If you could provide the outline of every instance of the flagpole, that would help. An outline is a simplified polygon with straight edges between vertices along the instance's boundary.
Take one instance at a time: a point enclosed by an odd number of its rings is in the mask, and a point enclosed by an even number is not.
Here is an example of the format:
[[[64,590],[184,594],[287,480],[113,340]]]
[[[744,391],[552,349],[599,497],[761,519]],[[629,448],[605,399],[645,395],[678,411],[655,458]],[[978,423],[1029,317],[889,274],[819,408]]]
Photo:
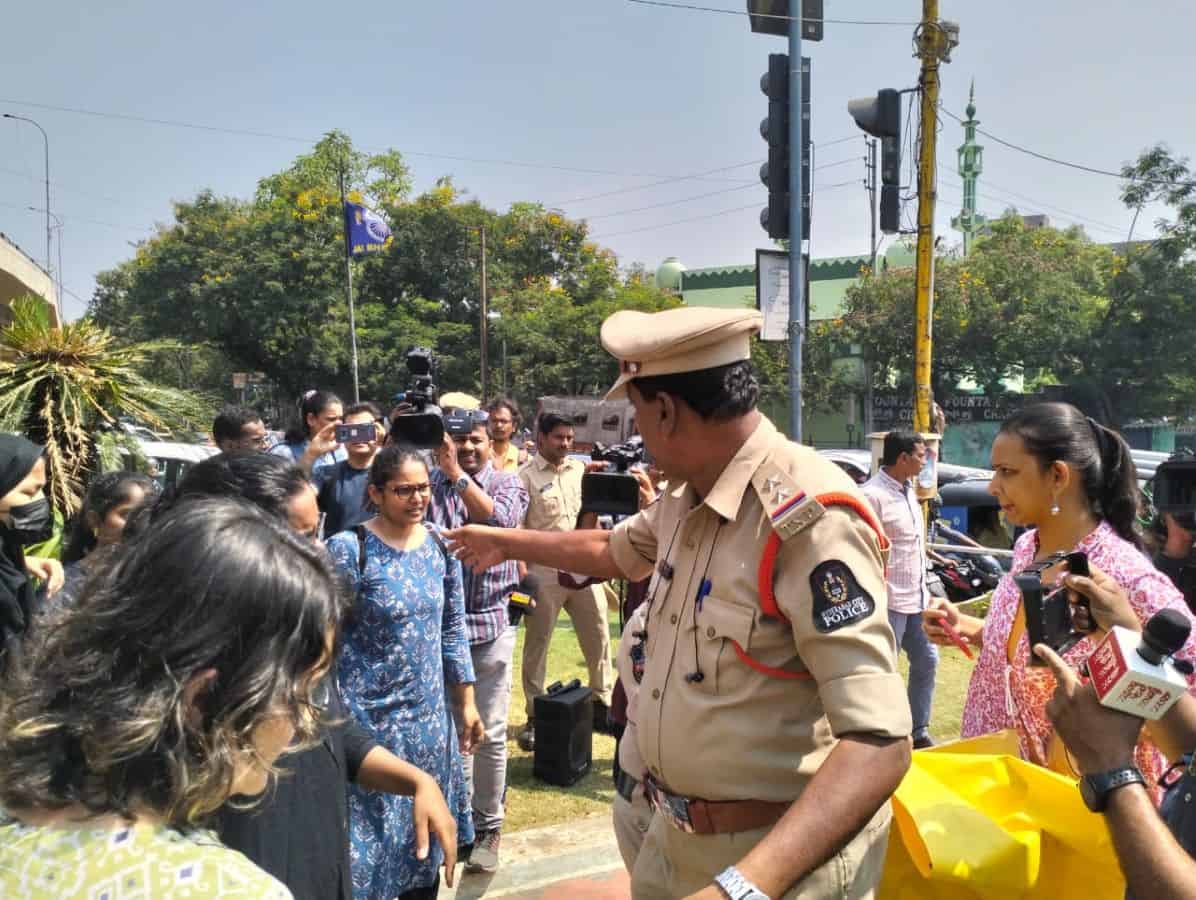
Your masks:
[[[351,360],[353,387],[354,403],[360,402],[358,370],[358,354],[352,281],[351,250],[350,232],[346,204],[347,200],[344,183],[344,173],[343,169],[338,172],[341,204],[341,210],[344,230],[346,289],[348,304],[351,345]]]

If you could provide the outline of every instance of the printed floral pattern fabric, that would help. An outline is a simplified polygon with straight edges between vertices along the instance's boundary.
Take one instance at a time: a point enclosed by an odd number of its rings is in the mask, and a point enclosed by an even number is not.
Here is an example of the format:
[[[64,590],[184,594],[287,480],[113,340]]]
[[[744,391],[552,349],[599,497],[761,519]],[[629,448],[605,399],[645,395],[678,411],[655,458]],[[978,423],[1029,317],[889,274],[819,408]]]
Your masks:
[[[355,531],[339,533],[328,542],[328,550],[356,593],[354,607],[344,633],[338,671],[343,699],[351,714],[385,747],[435,778],[457,820],[459,842],[472,842],[474,833],[465,777],[455,727],[446,702],[446,685],[475,681],[467,635],[460,562],[448,556],[430,534],[416,550],[396,551],[367,529],[365,574],[359,574],[359,542]],[[352,880],[356,900],[387,900],[404,892],[434,884],[444,852],[433,837],[428,859],[416,860],[411,798],[349,788]]]
[[[162,826],[137,825],[118,829],[38,827],[27,826],[0,814],[0,895],[8,900],[63,900],[81,898],[88,900],[291,900],[292,894],[280,883],[237,852],[223,846],[210,832],[196,831],[185,834]]]
[[[1023,758],[1045,766],[1053,730],[1045,714],[1045,707],[1055,688],[1054,678],[1046,668],[1030,666],[1029,637],[1023,632],[1011,665],[1006,647],[1021,602],[1013,577],[1032,563],[1038,551],[1037,532],[1029,531],[1016,543],[1011,571],[1003,577],[995,591],[983,631],[983,648],[971,679],[963,713],[962,734],[965,738],[1013,727],[1018,733]],[[1180,591],[1134,546],[1120,537],[1107,522],[1102,522],[1074,548],[1087,553],[1092,564],[1121,584],[1142,623],[1163,608],[1173,608],[1195,623]],[[1158,801],[1162,796],[1157,784],[1168,763],[1156,746],[1144,737],[1136,751],[1138,764]],[[1063,656],[1074,667],[1088,659],[1099,641],[1085,636]],[[1178,657],[1196,663],[1196,628]],[[1196,686],[1196,679],[1189,678],[1190,685]]]

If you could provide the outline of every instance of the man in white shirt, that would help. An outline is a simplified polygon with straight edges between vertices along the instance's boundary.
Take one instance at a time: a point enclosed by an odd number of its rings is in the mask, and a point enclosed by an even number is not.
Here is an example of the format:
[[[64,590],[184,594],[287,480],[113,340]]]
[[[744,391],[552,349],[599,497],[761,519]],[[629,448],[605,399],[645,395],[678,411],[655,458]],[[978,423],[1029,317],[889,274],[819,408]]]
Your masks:
[[[863,486],[863,491],[876,513],[891,546],[886,576],[889,619],[899,651],[904,649],[909,659],[908,694],[913,721],[912,737],[915,749],[932,746],[929,725],[939,653],[921,628],[921,615],[929,600],[926,573],[925,523],[923,513],[911,483],[925,463],[926,447],[922,435],[909,431],[895,430],[886,434],[880,470]]]

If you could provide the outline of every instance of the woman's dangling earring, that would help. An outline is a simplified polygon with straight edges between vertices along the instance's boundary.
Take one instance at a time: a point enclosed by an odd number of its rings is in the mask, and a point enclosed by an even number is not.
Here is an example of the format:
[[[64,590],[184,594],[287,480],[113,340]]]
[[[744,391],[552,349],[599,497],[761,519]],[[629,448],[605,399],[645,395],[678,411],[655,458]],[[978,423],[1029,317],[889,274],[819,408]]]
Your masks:
[[[1052,505],[1050,508],[1050,516],[1058,516],[1060,512],[1060,509],[1057,496],[1052,498]]]

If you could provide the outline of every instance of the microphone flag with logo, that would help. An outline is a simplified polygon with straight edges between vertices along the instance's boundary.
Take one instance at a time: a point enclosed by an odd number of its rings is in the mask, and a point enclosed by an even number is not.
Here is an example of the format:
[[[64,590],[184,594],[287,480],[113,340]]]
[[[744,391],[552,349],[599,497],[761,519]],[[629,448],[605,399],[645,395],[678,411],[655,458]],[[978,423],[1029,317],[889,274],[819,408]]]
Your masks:
[[[382,251],[389,247],[393,240],[391,229],[382,217],[363,205],[346,200],[344,206],[348,247],[350,255],[356,258],[370,253]]]

